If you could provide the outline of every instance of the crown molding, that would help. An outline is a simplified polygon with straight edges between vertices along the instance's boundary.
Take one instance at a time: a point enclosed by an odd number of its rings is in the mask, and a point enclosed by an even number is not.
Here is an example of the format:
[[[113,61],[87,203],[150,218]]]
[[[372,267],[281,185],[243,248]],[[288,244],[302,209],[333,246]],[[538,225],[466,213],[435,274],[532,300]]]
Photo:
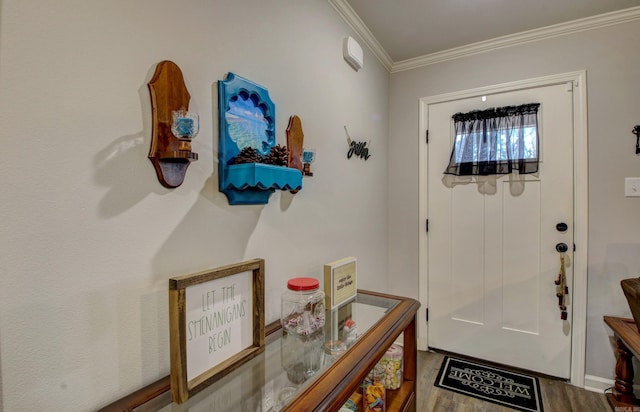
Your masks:
[[[357,33],[367,46],[388,71],[392,72],[393,62],[391,58],[350,5],[344,0],[328,0],[329,2],[340,15],[353,29]]]
[[[493,39],[430,54],[423,56],[394,63],[390,71],[392,73],[416,68],[455,59],[499,49],[560,36],[581,32],[633,21],[640,19],[640,6],[567,22],[514,34],[500,37]]]
[[[640,6],[630,8],[540,28],[475,43],[410,59],[394,62],[348,3],[344,0],[328,0],[346,22],[352,27],[382,64],[392,73],[413,69],[446,61],[465,57],[494,50],[556,37],[633,21],[640,19]]]

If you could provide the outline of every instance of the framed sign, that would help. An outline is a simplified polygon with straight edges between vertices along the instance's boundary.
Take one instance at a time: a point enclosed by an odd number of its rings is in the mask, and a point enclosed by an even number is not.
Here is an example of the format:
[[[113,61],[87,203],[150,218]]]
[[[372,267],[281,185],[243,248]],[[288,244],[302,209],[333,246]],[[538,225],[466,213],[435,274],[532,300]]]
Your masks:
[[[172,400],[177,403],[182,403],[191,396],[235,369],[264,350],[265,338],[264,299],[264,259],[255,259],[249,261],[169,279],[170,354],[171,358],[171,386]]]
[[[326,306],[333,309],[355,297],[357,293],[356,270],[356,257],[347,257],[324,265],[324,282]]]

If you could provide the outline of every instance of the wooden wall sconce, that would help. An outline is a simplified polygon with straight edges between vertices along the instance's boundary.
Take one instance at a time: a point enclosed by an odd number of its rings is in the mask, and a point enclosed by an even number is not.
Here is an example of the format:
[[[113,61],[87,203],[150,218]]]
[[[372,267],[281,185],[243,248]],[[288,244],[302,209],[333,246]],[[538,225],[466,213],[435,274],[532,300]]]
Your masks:
[[[184,83],[182,72],[176,64],[170,61],[162,61],[157,66],[153,77],[148,84],[151,98],[152,116],[152,136],[150,150],[148,157],[154,166],[160,183],[167,188],[174,188],[180,186],[184,180],[185,175],[190,162],[198,160],[198,154],[191,151],[191,139],[198,132],[198,117],[187,113],[190,99],[189,94]]]

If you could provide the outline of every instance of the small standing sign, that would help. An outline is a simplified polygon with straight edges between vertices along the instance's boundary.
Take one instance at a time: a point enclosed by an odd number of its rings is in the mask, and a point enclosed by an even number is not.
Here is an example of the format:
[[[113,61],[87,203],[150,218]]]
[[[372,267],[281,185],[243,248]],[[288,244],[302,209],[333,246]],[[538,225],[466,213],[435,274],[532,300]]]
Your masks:
[[[169,284],[170,347],[171,363],[171,386],[172,400],[177,403],[182,403],[191,396],[224,376],[263,351],[265,342],[264,299],[264,259],[255,259],[249,261],[170,279]]]
[[[350,300],[355,297],[357,293],[356,268],[356,257],[347,257],[324,265],[324,282],[326,307],[333,309]]]

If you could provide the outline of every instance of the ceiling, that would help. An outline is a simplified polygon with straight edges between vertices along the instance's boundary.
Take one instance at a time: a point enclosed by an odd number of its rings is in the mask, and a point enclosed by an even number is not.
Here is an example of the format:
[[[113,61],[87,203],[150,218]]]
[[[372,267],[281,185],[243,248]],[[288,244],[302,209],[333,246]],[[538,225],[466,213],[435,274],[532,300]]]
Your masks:
[[[390,59],[391,64],[502,37],[626,9],[640,6],[640,0],[329,0],[352,25],[363,36],[371,48],[371,43]]]

